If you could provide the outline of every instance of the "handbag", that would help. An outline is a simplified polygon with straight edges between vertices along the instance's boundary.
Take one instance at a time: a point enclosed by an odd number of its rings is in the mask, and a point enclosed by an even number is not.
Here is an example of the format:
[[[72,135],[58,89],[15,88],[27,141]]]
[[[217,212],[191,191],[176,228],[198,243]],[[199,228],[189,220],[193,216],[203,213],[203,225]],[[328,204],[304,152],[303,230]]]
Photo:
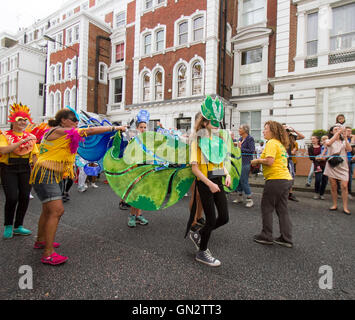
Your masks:
[[[332,168],[336,167],[344,161],[344,160],[341,156],[340,158],[340,153],[336,154],[334,154],[328,158],[328,162]]]

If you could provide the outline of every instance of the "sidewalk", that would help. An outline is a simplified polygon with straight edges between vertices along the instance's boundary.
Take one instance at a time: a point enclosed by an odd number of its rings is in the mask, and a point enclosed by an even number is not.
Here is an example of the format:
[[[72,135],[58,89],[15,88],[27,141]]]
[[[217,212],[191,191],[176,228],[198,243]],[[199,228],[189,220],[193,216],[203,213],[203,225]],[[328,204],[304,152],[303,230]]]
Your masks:
[[[312,183],[310,188],[306,186],[307,178],[306,176],[296,176],[294,181],[293,190],[297,191],[306,192],[310,192],[314,193],[314,186],[315,178],[312,179]],[[258,175],[257,178],[254,174],[250,174],[249,179],[249,185],[252,187],[258,187],[263,188],[265,183],[263,175]],[[329,182],[328,182],[325,194],[330,194],[330,186]],[[353,186],[355,186],[355,179],[353,179]],[[354,189],[352,190],[353,192],[351,193],[354,193]]]

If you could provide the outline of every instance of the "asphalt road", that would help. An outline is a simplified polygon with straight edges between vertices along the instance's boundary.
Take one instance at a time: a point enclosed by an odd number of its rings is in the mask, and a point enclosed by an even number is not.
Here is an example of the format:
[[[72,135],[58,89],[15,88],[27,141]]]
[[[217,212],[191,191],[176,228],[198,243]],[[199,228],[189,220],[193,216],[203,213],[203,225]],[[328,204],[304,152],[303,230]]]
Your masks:
[[[317,201],[312,199],[313,193],[297,193],[300,203],[290,202],[289,208],[293,224],[294,248],[290,249],[276,245],[264,246],[253,242],[253,236],[261,230],[260,203],[262,189],[254,188],[255,207],[249,209],[231,202],[234,196],[229,196],[230,223],[213,232],[209,245],[210,250],[222,263],[221,267],[214,269],[194,261],[195,248],[189,239],[183,239],[188,216],[188,201],[187,197],[170,209],[159,212],[145,213],[150,225],[131,229],[127,227],[127,211],[120,211],[118,207],[119,200],[108,185],[98,182],[99,189],[90,189],[81,195],[74,185],[71,191],[71,200],[65,204],[66,212],[60,223],[56,240],[62,245],[58,253],[69,256],[68,263],[56,267],[40,264],[41,250],[32,249],[41,207],[38,199],[31,200],[24,226],[34,231],[30,237],[16,237],[10,240],[0,240],[0,299],[48,300],[52,299],[127,300],[184,300],[295,299],[355,299],[355,200],[349,202],[353,216],[347,216],[340,211],[333,213],[327,210],[331,200]],[[333,289],[320,289],[319,282],[322,276],[318,269],[323,265],[331,266],[333,274]],[[33,273],[33,289],[20,289],[19,285],[22,275],[19,268],[24,265],[30,266]],[[275,214],[274,225],[275,237],[279,236],[277,219]],[[0,194],[0,205],[5,204],[2,188]],[[0,216],[0,224],[3,225],[3,215]]]

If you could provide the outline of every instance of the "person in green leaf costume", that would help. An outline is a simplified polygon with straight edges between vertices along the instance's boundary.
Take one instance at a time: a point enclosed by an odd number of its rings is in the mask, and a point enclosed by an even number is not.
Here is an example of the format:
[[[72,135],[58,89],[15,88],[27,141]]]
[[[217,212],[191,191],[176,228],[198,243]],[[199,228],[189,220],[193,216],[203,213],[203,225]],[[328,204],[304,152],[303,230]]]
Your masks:
[[[220,261],[212,256],[210,251],[207,247],[212,231],[228,223],[229,219],[227,200],[224,188],[224,184],[228,189],[232,184],[232,177],[224,164],[228,151],[227,145],[219,134],[219,127],[224,117],[224,113],[223,104],[216,98],[214,101],[211,97],[207,97],[201,108],[202,114],[195,124],[194,132],[191,138],[190,151],[190,163],[192,167],[192,172],[197,177],[196,187],[200,195],[202,204],[206,219],[206,223],[203,228],[195,232],[190,231],[190,238],[194,243],[198,251],[195,257],[197,261],[208,265],[212,267],[216,267],[221,265]],[[188,231],[194,216],[195,211],[191,210],[190,220],[188,226]],[[219,214],[216,218],[215,205]]]
[[[106,153],[103,163],[107,181],[117,195],[132,207],[146,211],[153,211],[162,210],[174,205],[184,197],[196,179],[190,160],[190,146],[179,137],[163,133],[146,131],[131,139],[122,156],[121,151],[122,136],[120,132],[114,137],[113,146]],[[226,130],[220,130],[216,128],[216,134],[199,137],[199,148],[211,163],[209,167],[214,168],[214,163],[221,164],[222,174],[227,172],[231,176],[218,176],[224,185],[222,189],[226,192],[233,192],[238,186],[241,168],[241,152],[239,148],[235,148],[230,135]],[[223,106],[217,99],[214,101],[208,96],[201,109],[203,115],[210,118],[210,114],[219,116],[217,123],[201,116],[199,123],[212,122],[219,125],[224,116]],[[193,222],[196,210],[193,210],[186,233],[187,235]]]

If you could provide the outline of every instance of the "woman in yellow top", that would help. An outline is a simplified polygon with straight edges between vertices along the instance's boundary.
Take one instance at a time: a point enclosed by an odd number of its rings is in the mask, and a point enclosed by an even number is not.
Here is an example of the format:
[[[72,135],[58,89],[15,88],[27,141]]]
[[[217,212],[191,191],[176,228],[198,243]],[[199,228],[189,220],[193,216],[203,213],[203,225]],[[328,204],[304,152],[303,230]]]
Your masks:
[[[5,227],[3,237],[5,239],[11,239],[14,234],[26,236],[30,235],[31,231],[23,227],[24,218],[28,208],[31,188],[29,182],[31,169],[30,165],[35,162],[38,151],[36,144],[36,137],[24,131],[28,120],[32,123],[29,107],[15,104],[10,109],[9,121],[11,124],[11,129],[0,134],[0,153],[1,179],[5,195],[5,219],[4,223]]]
[[[287,132],[280,123],[273,121],[269,121],[265,123],[263,134],[264,138],[268,141],[262,154],[260,159],[252,160],[251,164],[254,166],[262,163],[263,170],[263,174],[266,180],[261,203],[262,217],[262,222],[263,226],[261,234],[255,236],[253,241],[263,244],[271,244],[275,243],[290,248],[293,246],[292,239],[292,226],[288,212],[288,197],[289,191],[292,185],[292,177],[288,169],[288,159],[287,148],[289,144],[289,140]],[[273,237],[273,212],[275,209],[279,219],[280,230],[281,236],[274,240]]]
[[[219,123],[223,117],[215,117],[211,110],[210,118],[202,108],[202,114],[196,122],[190,146],[190,163],[192,167],[192,173],[197,177],[196,184],[201,200],[206,219],[205,225],[199,230],[195,232],[190,232],[190,238],[194,243],[198,251],[195,258],[199,262],[203,263],[212,267],[217,267],[221,265],[220,261],[212,256],[210,251],[207,247],[212,231],[228,223],[229,217],[227,201],[222,180],[222,176],[226,176],[225,184],[228,188],[231,183],[231,178],[227,170],[224,168],[223,159],[221,163],[212,163],[201,149],[202,148],[201,140],[207,138],[211,140],[214,134],[218,133]],[[215,205],[217,209],[218,215],[216,218]],[[220,105],[223,110],[222,103]]]
[[[125,127],[110,127],[106,126],[81,129],[76,129],[79,121],[74,112],[68,109],[63,109],[57,112],[54,120],[50,120],[48,123],[51,128],[44,137],[40,146],[40,153],[32,172],[30,181],[33,185],[35,191],[42,204],[42,212],[39,220],[38,227],[37,241],[34,248],[44,248],[44,252],[41,260],[43,264],[56,265],[66,262],[68,258],[58,254],[53,250],[60,245],[54,242],[57,228],[60,219],[64,212],[62,200],[62,192],[59,183],[64,178],[74,178],[73,166],[79,143],[86,136],[94,135],[117,130],[125,131]]]

